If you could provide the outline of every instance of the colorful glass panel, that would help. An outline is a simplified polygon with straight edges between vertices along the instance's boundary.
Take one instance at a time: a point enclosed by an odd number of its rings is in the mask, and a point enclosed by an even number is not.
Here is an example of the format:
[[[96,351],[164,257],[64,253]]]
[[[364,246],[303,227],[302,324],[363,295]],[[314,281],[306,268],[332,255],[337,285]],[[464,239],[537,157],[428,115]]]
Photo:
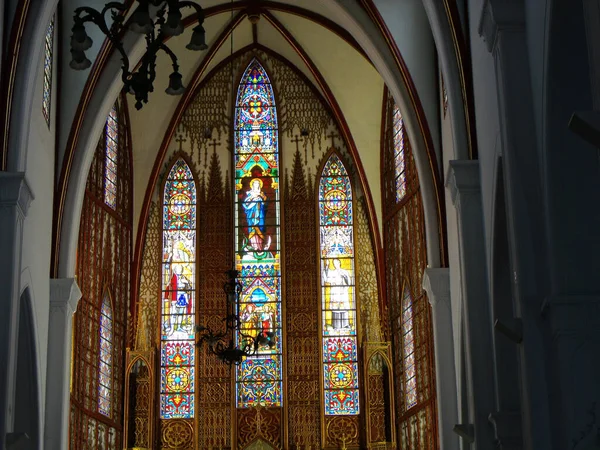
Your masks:
[[[103,414],[111,418],[112,378],[112,357],[113,335],[113,328],[112,309],[109,295],[105,294],[101,307],[100,322],[100,353],[98,393],[98,411]]]
[[[280,190],[277,115],[272,85],[264,68],[255,58],[247,67],[239,84],[236,100],[234,117],[235,167],[235,239],[236,265],[243,288],[238,306],[242,323],[242,332],[237,336],[238,344],[243,344],[244,335],[254,338],[260,334],[270,338],[272,345],[260,345],[257,355],[245,359],[236,369],[236,380],[237,406],[241,408],[257,406],[280,406],[282,402],[282,358],[280,264]]]
[[[412,299],[407,287],[405,290],[402,305],[402,336],[404,381],[404,392],[406,409],[409,409],[417,404],[417,393],[415,365],[415,352],[414,337],[413,318]]]
[[[394,106],[392,115],[393,127],[394,163],[395,163],[395,183],[396,201],[399,202],[405,197],[406,193],[405,151],[405,131],[402,117],[399,109],[396,104]]]
[[[46,32],[44,50],[44,71],[43,86],[42,109],[43,114],[47,124],[49,126],[50,122],[51,104],[52,77],[53,65],[53,44],[55,21],[55,16],[53,16],[50,22]]]
[[[107,205],[114,209],[116,208],[117,184],[117,173],[118,161],[117,157],[118,151],[119,128],[116,104],[114,105],[109,114],[105,127],[105,169],[104,192],[104,200]]]
[[[325,409],[326,415],[359,415],[359,381],[357,341],[356,332],[357,328],[355,294],[354,248],[353,227],[352,190],[348,174],[342,162],[337,155],[333,153],[326,163],[320,178],[319,189],[320,245],[322,294],[322,314]]]
[[[196,210],[196,188],[190,167],[180,158],[174,164],[165,183],[163,202],[163,239],[161,321],[161,366],[160,389],[160,415],[161,419],[194,418],[195,302]]]

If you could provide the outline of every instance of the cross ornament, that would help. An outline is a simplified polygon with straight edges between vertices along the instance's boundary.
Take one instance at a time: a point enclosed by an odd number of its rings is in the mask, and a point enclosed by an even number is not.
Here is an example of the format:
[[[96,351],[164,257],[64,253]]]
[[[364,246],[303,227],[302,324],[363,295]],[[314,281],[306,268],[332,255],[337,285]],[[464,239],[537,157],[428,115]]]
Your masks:
[[[329,135],[325,136],[330,139],[331,139],[332,143],[331,146],[334,147],[335,147],[335,139],[340,137],[340,136],[336,134],[332,131]]]

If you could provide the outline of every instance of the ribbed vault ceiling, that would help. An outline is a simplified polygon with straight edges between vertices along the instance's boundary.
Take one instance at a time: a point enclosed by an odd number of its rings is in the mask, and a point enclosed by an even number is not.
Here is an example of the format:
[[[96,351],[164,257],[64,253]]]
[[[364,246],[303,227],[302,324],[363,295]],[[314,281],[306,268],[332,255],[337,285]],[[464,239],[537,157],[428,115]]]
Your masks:
[[[377,215],[381,215],[379,188],[379,149],[383,80],[368,60],[355,45],[347,32],[327,19],[327,7],[318,0],[269,2],[234,2],[234,11],[230,9],[231,4],[207,0],[199,2],[206,11],[225,10],[207,17],[204,24],[209,50],[202,52],[192,52],[185,48],[191,35],[189,27],[183,34],[168,41],[168,45],[178,56],[184,84],[190,90],[233,52],[251,45],[255,42],[272,50],[288,60],[307,76],[323,96],[327,97],[328,91],[333,99],[329,104],[334,108],[338,107],[348,126],[359,153],[372,193]],[[134,185],[135,230],[153,165],[170,123],[179,103],[185,96],[170,96],[164,93],[172,69],[169,58],[160,53],[157,62],[157,78],[147,106],[136,112],[131,96],[129,104],[134,154]],[[261,15],[254,29],[243,7],[253,4],[260,6]],[[229,33],[234,23],[233,33]]]

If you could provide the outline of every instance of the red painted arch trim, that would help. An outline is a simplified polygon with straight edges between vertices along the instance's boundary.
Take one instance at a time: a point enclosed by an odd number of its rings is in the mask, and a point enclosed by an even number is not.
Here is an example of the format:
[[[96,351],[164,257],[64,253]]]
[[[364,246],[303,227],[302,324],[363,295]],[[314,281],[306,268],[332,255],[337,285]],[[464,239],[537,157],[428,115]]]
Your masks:
[[[442,178],[438,169],[437,161],[433,141],[424,110],[408,68],[405,63],[392,35],[372,0],[360,0],[363,7],[380,30],[392,53],[398,69],[407,88],[410,100],[417,116],[419,127],[425,143],[425,147],[429,162],[435,194],[438,218],[438,232],[440,240],[439,250],[441,266],[444,267],[447,265],[447,234],[445,216],[445,207]]]
[[[51,261],[51,273],[55,278],[58,274],[61,234],[62,222],[67,189],[75,150],[79,140],[79,135],[84,115],[100,76],[114,50],[110,44],[105,40],[90,72],[74,117],[73,122],[67,143],[55,197],[53,224],[53,239]],[[268,8],[296,15],[315,22],[328,29],[339,36],[366,58],[366,55],[354,38],[348,32],[331,20],[311,11],[292,5],[282,4],[271,1],[262,1],[258,4],[263,14]],[[249,6],[247,1],[236,1],[235,2],[222,4],[203,9],[205,17],[210,17],[225,12],[239,10],[244,12]],[[184,18],[184,26],[192,26],[195,20],[195,14]],[[133,0],[127,0],[130,7]]]
[[[0,135],[0,170],[6,170],[7,168],[9,137],[10,131],[12,106],[17,70],[20,54],[20,49],[25,26],[28,16],[30,0],[21,0],[18,4],[13,21],[10,35],[10,39],[6,51],[6,59],[3,64],[2,72],[3,72],[0,96],[1,102],[4,106],[2,114],[0,116],[0,128],[2,131]]]
[[[148,181],[138,224],[135,249],[133,254],[132,271],[132,302],[136,303],[141,275],[141,266],[145,237],[153,191],[159,177],[161,166],[175,131],[187,107],[194,97],[196,92],[210,77],[205,77],[201,82],[200,80],[206,69],[215,56],[219,49],[233,30],[245,16],[244,12],[239,12],[221,33],[195,72],[169,123],[155,160],[150,177]],[[211,74],[224,66],[231,57],[222,61],[211,70]],[[234,55],[239,54],[244,49],[238,50]]]
[[[295,50],[312,73],[332,110],[337,123],[356,166],[361,186],[365,195],[369,220],[370,230],[373,241],[376,258],[376,270],[378,287],[378,291],[381,295],[385,295],[385,289],[382,289],[382,279],[381,275],[384,269],[383,262],[381,237],[380,236],[377,216],[376,216],[374,203],[364,168],[361,161],[359,153],[348,125],[342,111],[326,81],[312,60],[302,47],[285,27],[270,13],[266,13],[265,17],[282,35]]]

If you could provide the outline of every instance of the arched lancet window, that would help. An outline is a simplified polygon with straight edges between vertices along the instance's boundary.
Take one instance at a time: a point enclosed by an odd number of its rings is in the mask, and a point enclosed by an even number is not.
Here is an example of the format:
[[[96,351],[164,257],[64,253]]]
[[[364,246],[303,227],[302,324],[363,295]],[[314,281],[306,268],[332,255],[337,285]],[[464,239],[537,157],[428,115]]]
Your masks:
[[[55,16],[53,15],[51,19],[45,35],[44,56],[43,94],[42,99],[42,111],[48,127],[50,123],[51,103],[52,75],[53,67],[53,46],[55,22]]]
[[[359,415],[359,395],[356,304],[355,297],[354,239],[352,189],[347,171],[339,157],[334,153],[328,159],[321,174],[319,184],[319,208],[322,303],[322,317],[325,415]]]
[[[108,417],[112,417],[112,410],[111,406],[112,402],[113,358],[113,310],[110,296],[107,290],[103,297],[100,313],[100,325],[99,329],[100,333],[98,383],[98,411]]]
[[[118,161],[119,127],[116,102],[111,109],[106,122],[105,129],[105,161],[104,184],[104,200],[107,205],[114,209],[116,208],[117,188]]]
[[[405,401],[405,410],[409,409],[417,404],[417,387],[416,372],[415,349],[414,335],[413,316],[413,301],[407,285],[405,285],[402,303],[402,349],[403,371],[403,389]]]
[[[395,168],[394,172],[395,176],[395,183],[396,201],[399,202],[406,196],[406,176],[405,153],[405,132],[403,120],[398,106],[394,104],[392,116],[393,124],[393,135],[394,157]]]
[[[427,263],[423,207],[418,175],[408,136],[395,101],[386,89],[384,96],[384,112],[382,123],[385,137],[382,142],[383,190],[383,227],[386,268],[386,287],[391,323],[390,332],[393,343],[393,366],[396,377],[394,388],[396,411],[396,432],[399,442],[399,448],[414,448],[433,449],[439,446],[435,425],[436,409],[435,374],[433,364],[431,313],[426,293],[421,288],[423,281],[422,276]]]
[[[160,371],[160,419],[194,418],[194,401],[195,319],[195,268],[196,246],[196,186],[191,170],[183,159],[178,159],[171,168],[165,183],[163,196],[162,273]]]
[[[236,370],[236,386],[237,406],[241,408],[256,406],[280,406],[282,401],[282,358],[280,266],[280,189],[277,115],[273,90],[267,73],[258,60],[253,59],[244,72],[238,88],[234,112],[235,176],[235,240],[236,268],[240,273],[243,289],[238,307],[242,321],[243,334],[256,336],[260,333],[271,338],[271,345],[261,345],[256,356],[245,359]],[[244,338],[240,335],[238,341]]]

